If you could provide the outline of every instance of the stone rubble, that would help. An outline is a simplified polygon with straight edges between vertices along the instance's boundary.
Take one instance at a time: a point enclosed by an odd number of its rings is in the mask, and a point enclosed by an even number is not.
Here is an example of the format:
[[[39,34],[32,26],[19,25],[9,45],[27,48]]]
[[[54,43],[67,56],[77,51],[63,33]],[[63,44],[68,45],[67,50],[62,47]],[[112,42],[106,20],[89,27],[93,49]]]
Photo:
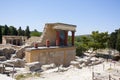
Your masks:
[[[24,69],[24,66],[26,70],[29,71],[33,72],[40,71],[40,70],[44,72],[45,71],[53,69],[59,68],[59,72],[66,72],[70,70],[72,69],[70,68],[77,68],[78,70],[82,70],[84,68],[91,67],[99,65],[103,65],[104,62],[105,64],[105,59],[101,58],[97,58],[93,56],[88,55],[83,57],[82,58],[77,56],[75,57],[75,61],[71,61],[70,64],[70,66],[68,67],[59,66],[59,67],[54,64],[55,63],[45,65],[41,65],[40,62],[26,63],[25,65],[24,55],[24,51],[26,47],[25,46],[23,47],[18,49],[12,48],[1,48],[0,51],[0,61],[4,62],[2,63],[7,63],[14,64],[15,67],[21,67],[19,68],[23,67]],[[110,72],[110,76],[113,78],[110,80],[119,80],[120,72],[120,70],[115,70],[114,68],[110,68],[112,69],[110,70],[107,69],[106,71],[102,72],[95,72],[95,79],[98,80],[108,80],[109,76],[109,74]],[[0,72],[2,72],[4,68],[1,65],[0,68]],[[7,64],[6,67],[8,67]],[[9,59],[11,60],[8,60]]]
[[[82,58],[76,57],[75,61],[71,61],[71,63],[70,64],[77,68],[79,68],[87,66],[91,66],[99,64],[103,62],[103,61],[100,57],[99,59],[95,57],[87,57],[89,56]]]
[[[40,70],[41,69],[41,65],[40,62],[34,62],[30,63],[26,63],[25,65],[25,69],[28,71],[33,71]]]
[[[0,51],[0,56],[5,56],[7,58],[5,59],[10,59],[12,53],[13,54],[14,54],[16,50],[12,48],[1,48]]]
[[[44,72],[46,70],[55,68],[57,66],[53,63],[50,64],[40,66],[42,67],[41,68]]]
[[[7,63],[12,64],[16,67],[24,67],[25,65],[25,61],[21,59],[17,58],[13,60],[7,60],[2,63]],[[11,65],[7,65],[5,66],[9,66]]]
[[[0,61],[5,61],[6,59],[6,57],[4,56],[0,56]]]

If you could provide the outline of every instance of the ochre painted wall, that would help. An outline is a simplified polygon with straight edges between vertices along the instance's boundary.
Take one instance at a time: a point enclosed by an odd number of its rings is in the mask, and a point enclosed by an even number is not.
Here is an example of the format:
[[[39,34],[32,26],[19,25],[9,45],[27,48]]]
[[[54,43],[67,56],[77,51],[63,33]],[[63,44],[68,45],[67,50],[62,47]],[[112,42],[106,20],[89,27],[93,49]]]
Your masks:
[[[74,47],[65,47],[63,48],[52,48],[38,49],[32,49],[26,50],[25,54],[26,62],[28,63],[38,61],[42,64],[46,64],[55,63],[57,65],[64,64],[62,65],[68,66],[70,62],[71,61],[75,59],[76,51],[75,52],[76,48]]]

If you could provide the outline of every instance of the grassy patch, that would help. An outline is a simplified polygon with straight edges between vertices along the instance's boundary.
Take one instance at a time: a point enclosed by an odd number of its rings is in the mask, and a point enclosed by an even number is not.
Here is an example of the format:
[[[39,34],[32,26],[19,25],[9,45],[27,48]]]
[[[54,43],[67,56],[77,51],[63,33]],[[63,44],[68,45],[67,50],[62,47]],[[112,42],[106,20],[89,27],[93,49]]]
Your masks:
[[[25,73],[27,74],[20,74],[15,76],[15,79],[18,80],[23,80],[27,78],[34,77],[40,77],[40,73],[32,73],[34,74],[30,73]]]
[[[108,68],[108,70],[114,70],[112,68]]]

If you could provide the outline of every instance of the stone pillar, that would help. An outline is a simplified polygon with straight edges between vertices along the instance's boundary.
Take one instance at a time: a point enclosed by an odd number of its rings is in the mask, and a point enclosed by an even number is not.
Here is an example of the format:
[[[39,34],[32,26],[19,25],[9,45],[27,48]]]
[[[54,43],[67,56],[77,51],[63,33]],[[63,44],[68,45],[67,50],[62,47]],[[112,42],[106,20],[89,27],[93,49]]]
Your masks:
[[[74,46],[74,41],[75,33],[76,32],[72,31],[72,46]]]
[[[56,46],[59,46],[60,44],[60,35],[59,31],[56,31]]]
[[[13,39],[11,39],[11,43],[13,46]]]
[[[10,39],[6,40],[6,44],[9,44],[9,40]]]
[[[16,45],[18,45],[18,40],[16,38]]]
[[[11,44],[11,40],[9,40],[10,45]]]
[[[68,31],[65,31],[65,34],[64,45],[67,46],[68,38]]]

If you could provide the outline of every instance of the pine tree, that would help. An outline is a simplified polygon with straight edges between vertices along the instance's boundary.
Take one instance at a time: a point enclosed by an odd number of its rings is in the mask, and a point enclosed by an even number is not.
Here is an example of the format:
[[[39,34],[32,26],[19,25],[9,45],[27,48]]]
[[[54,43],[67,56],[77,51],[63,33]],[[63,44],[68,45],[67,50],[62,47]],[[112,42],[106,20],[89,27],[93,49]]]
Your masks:
[[[27,36],[27,38],[30,38],[30,33],[29,26],[27,26],[25,32],[25,36]]]
[[[7,25],[5,25],[3,29],[3,35],[9,35],[9,29]]]
[[[112,32],[110,35],[108,42],[108,47],[112,49],[116,49],[116,44],[117,34],[117,30],[116,32]]]
[[[116,48],[120,53],[120,28],[118,31],[116,44]]]
[[[18,30],[18,35],[21,36],[22,36],[22,30],[20,26]]]
[[[0,25],[0,43],[2,43],[2,27]]]
[[[17,35],[18,33],[15,27],[13,26],[11,26],[9,27],[10,35]]]
[[[22,36],[25,36],[25,30],[22,30]]]

